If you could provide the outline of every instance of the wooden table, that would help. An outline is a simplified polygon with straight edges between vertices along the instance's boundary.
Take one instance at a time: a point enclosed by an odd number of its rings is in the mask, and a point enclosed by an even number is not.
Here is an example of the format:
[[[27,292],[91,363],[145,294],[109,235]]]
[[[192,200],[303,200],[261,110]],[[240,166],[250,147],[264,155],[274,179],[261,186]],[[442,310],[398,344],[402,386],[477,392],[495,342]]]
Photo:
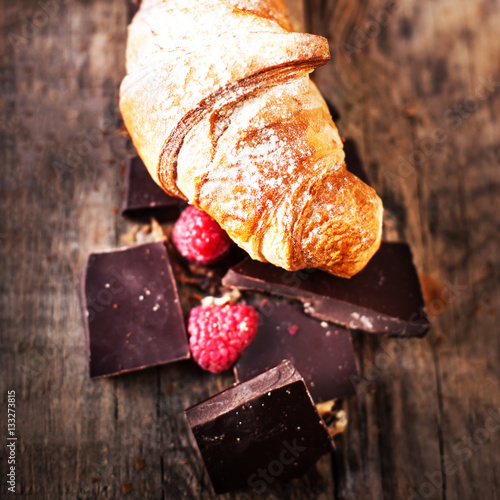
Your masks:
[[[355,397],[343,402],[350,418],[347,431],[337,441],[337,453],[320,461],[302,480],[271,485],[262,496],[250,490],[220,498],[327,499],[500,499],[500,347],[499,334],[500,128],[499,3],[488,0],[313,1],[293,2],[298,23],[305,21],[308,31],[328,37],[334,60],[314,73],[318,86],[340,111],[340,133],[357,141],[372,181],[393,217],[391,230],[411,244],[427,289],[434,327],[425,339],[400,341],[356,333],[355,341],[362,373],[369,380]],[[1,158],[2,326],[0,360],[2,458],[0,496],[9,499],[6,482],[7,390],[16,390],[17,492],[26,499],[63,499],[122,498],[148,499],[213,499],[210,484],[181,411],[231,384],[231,376],[210,375],[183,363],[90,383],[74,281],[90,251],[119,246],[134,227],[116,212],[121,200],[121,169],[126,153],[117,106],[117,91],[124,72],[127,14],[126,0],[90,1],[62,0],[2,1],[0,64]],[[144,468],[136,471],[136,459],[144,459]]]

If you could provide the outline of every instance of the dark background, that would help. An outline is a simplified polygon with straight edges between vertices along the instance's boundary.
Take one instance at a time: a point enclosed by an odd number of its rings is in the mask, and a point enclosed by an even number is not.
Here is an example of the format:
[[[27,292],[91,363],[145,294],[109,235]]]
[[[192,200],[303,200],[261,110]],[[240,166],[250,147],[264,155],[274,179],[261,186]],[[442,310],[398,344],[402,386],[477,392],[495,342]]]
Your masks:
[[[322,93],[340,110],[340,133],[356,140],[373,184],[384,201],[392,230],[386,234],[409,241],[426,290],[434,327],[425,339],[405,341],[355,334],[361,372],[369,379],[358,395],[343,403],[350,420],[346,433],[337,440],[337,454],[323,458],[302,480],[270,486],[263,496],[249,491],[220,498],[363,499],[500,499],[499,265],[500,191],[500,41],[500,3],[492,0],[312,1],[292,3],[297,26],[329,38],[333,61],[314,73]],[[210,485],[181,411],[230,385],[233,377],[208,375],[187,362],[95,382],[88,380],[83,334],[74,283],[88,253],[133,242],[134,225],[116,213],[121,200],[121,167],[126,156],[125,137],[118,133],[117,91],[124,72],[127,14],[126,0],[90,1],[78,0],[2,1],[0,61],[1,268],[0,415],[1,474],[0,497],[9,498],[6,481],[7,390],[16,390],[17,430],[17,490],[23,499],[121,498],[123,483],[131,483],[127,498],[179,499],[213,498]],[[146,466],[137,472],[135,462],[142,457]]]

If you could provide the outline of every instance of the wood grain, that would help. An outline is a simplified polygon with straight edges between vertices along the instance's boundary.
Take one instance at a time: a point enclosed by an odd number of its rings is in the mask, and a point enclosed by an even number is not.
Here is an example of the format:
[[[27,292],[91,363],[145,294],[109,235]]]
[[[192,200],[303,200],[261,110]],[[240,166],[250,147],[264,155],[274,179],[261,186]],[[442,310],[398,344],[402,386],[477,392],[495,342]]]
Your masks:
[[[320,499],[451,499],[500,498],[499,268],[500,192],[500,70],[498,65],[500,4],[487,0],[407,0],[403,1],[315,0],[293,3],[299,24],[304,17],[309,31],[328,37],[334,61],[315,72],[315,80],[326,97],[341,111],[340,134],[356,139],[374,185],[396,220],[396,232],[411,243],[419,270],[428,286],[434,328],[424,340],[398,340],[355,334],[361,370],[369,382],[361,384],[358,396],[345,402],[350,422],[334,457],[326,457],[301,480],[270,485],[262,496],[250,490],[219,498]],[[1,227],[1,295],[0,382],[1,398],[0,429],[6,430],[6,391],[17,391],[17,489],[23,499],[151,498],[156,499],[205,499],[215,497],[181,411],[230,385],[233,377],[206,375],[187,362],[90,383],[74,282],[89,251],[117,247],[134,226],[117,215],[126,145],[117,108],[117,89],[124,73],[127,9],[125,0],[80,2],[76,0],[2,1],[0,61]],[[0,463],[3,478],[8,465],[2,452]],[[0,497],[10,498],[2,479]],[[136,459],[143,458],[145,467],[136,471]]]

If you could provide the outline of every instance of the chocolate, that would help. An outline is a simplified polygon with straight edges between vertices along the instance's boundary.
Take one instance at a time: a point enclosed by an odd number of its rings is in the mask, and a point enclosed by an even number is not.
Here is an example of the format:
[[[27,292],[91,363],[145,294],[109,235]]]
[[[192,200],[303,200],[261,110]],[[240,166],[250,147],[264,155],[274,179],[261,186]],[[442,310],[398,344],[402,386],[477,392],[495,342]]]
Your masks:
[[[411,251],[407,244],[383,242],[379,250],[362,271],[350,279],[339,278],[323,271],[312,269],[290,272],[276,267],[270,264],[252,260],[248,258],[229,270],[223,280],[223,285],[246,289],[267,292],[297,299],[304,303],[306,313],[318,318],[351,328],[376,333],[398,336],[423,336],[428,330],[430,326],[418,276],[413,263]]]
[[[186,410],[185,415],[195,438],[216,493],[222,493],[249,486],[256,488],[261,493],[267,484],[277,479],[287,479],[300,476],[323,455],[333,451],[333,444],[325,424],[317,412],[303,379],[290,361],[285,361],[252,379],[238,385]]]
[[[243,381],[255,376],[285,359],[289,359],[303,377],[314,401],[318,403],[355,394],[355,386],[351,381],[358,379],[358,372],[350,333],[344,328],[314,319],[304,314],[300,308],[295,305],[284,304],[266,300],[257,305],[260,318],[258,331],[252,343],[243,351],[234,368],[237,381]]]
[[[353,139],[347,138],[344,142],[343,147],[345,154],[345,161],[347,170],[356,176],[366,184],[370,186],[370,183],[358,150],[358,147]]]
[[[189,358],[190,354],[184,322],[177,291],[165,245],[161,241],[103,253],[90,254],[79,284],[80,298],[88,353],[90,377],[94,378],[108,376]]]
[[[141,159],[138,155],[134,155],[127,158],[125,173],[125,194],[121,209],[121,214],[130,217],[136,217],[153,216],[159,220],[172,220],[178,217],[180,213],[180,209],[185,206],[184,200],[167,194],[155,183]]]
[[[135,15],[139,9],[141,4],[141,0],[128,0],[128,21],[130,22]]]

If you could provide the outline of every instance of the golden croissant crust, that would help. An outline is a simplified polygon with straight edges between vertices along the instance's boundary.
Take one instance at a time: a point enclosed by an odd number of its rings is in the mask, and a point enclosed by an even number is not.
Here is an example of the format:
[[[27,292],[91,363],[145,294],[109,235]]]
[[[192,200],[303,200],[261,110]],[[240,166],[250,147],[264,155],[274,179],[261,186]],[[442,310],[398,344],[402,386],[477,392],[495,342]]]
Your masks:
[[[289,270],[317,267],[343,277],[350,277],[362,269],[381,244],[382,205],[374,190],[346,171],[341,140],[324,101],[308,75],[316,67],[325,63],[330,58],[327,41],[323,37],[291,32],[282,0],[143,0],[142,6],[129,27],[127,50],[127,74],[120,89],[120,107],[126,126],[139,153],[153,178],[166,192],[184,198],[216,219],[234,241],[255,259],[267,261]]]

